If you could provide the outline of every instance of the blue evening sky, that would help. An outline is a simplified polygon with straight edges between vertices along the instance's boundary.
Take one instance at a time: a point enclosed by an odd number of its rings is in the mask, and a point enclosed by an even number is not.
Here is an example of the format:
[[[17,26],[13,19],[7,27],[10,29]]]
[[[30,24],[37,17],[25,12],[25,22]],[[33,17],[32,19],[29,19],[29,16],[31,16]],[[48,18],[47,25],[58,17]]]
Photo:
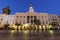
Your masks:
[[[11,10],[11,14],[15,14],[17,12],[28,12],[30,4],[32,4],[35,11],[36,12],[47,13],[51,14],[55,14],[60,15],[60,0],[0,0],[0,13],[2,13],[2,8],[7,7],[5,6],[9,6]]]

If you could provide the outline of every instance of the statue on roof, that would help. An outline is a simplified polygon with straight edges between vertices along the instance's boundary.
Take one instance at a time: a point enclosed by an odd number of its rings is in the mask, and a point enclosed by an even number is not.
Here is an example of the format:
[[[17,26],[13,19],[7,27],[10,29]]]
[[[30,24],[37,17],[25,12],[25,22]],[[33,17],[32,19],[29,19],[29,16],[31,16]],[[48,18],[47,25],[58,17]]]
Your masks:
[[[9,15],[11,11],[9,8],[9,6],[7,6],[7,7],[2,9],[2,13],[4,14],[8,14]]]

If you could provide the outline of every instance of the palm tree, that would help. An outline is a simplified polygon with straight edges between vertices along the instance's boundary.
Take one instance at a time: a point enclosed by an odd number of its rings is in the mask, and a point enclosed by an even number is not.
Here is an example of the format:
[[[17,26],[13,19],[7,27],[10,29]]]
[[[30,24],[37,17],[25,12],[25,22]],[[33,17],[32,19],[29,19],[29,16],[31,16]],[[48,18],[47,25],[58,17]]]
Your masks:
[[[39,30],[40,21],[41,20],[37,20],[37,27]]]
[[[54,28],[59,26],[60,25],[56,22],[52,22],[48,25],[52,25],[53,27]]]
[[[54,26],[58,26],[59,24],[56,22],[51,22],[50,25]]]
[[[17,29],[18,31],[18,27],[20,24],[19,23],[15,23],[16,26],[17,24]]]
[[[39,29],[40,21],[39,19],[37,19],[33,20],[33,23],[36,24],[38,29]]]

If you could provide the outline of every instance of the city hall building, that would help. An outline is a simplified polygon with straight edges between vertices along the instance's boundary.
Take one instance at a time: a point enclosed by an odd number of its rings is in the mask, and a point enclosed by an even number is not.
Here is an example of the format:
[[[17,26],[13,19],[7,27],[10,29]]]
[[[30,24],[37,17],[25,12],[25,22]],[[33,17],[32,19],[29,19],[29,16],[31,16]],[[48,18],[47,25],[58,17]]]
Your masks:
[[[59,23],[59,19],[58,15],[45,13],[41,13],[35,12],[32,6],[33,5],[30,5],[29,10],[29,12],[21,13],[17,13],[13,15],[1,14],[0,15],[0,25],[4,26],[2,25],[7,24],[13,25],[12,24],[18,23],[23,25],[24,24],[31,23],[32,25],[33,21],[31,20],[37,20],[35,19],[39,20],[40,24],[41,25],[45,25],[49,24],[53,22],[55,22]]]
[[[46,25],[52,23],[50,22],[55,22],[59,23],[59,19],[57,15],[53,14],[43,13],[39,13],[35,12],[32,6],[33,5],[30,5],[29,12],[23,13],[16,13],[15,16],[16,17],[15,22],[17,22],[21,24],[32,23],[32,20],[37,20],[35,19],[39,20],[41,25]]]

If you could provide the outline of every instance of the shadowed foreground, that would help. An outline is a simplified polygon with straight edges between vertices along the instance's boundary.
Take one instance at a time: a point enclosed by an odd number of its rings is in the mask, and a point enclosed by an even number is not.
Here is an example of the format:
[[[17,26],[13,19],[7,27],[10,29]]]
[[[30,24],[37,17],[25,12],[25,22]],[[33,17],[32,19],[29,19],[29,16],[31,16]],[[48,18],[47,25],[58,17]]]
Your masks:
[[[0,40],[60,40],[60,31],[58,30],[53,31],[55,30],[47,30],[49,31],[45,30],[17,30],[19,31],[15,30],[7,30],[9,31],[4,30],[0,30]]]

